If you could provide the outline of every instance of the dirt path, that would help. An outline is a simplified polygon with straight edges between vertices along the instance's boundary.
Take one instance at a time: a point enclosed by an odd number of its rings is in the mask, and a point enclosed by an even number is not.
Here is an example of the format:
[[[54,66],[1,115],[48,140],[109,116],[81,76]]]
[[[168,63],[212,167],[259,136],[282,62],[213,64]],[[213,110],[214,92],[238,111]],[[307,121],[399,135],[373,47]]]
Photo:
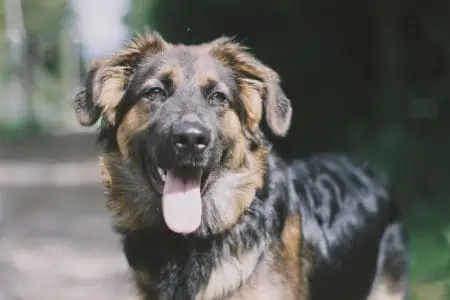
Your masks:
[[[101,299],[116,300],[133,299],[133,291],[125,259],[121,252],[118,236],[114,235],[111,228],[111,221],[103,206],[105,201],[100,184],[93,137],[89,135],[81,135],[29,140],[18,145],[0,146],[0,300],[96,300]]]

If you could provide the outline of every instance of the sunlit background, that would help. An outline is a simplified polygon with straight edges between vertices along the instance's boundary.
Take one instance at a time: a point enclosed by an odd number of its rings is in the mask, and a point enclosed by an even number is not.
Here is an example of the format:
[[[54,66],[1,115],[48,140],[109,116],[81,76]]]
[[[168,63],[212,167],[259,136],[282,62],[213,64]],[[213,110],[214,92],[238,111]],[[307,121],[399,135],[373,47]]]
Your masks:
[[[157,29],[169,41],[177,43],[204,42],[222,35],[234,36],[252,48],[250,50],[280,73],[284,89],[294,104],[294,122],[288,138],[275,140],[276,148],[286,157],[304,157],[319,152],[345,152],[368,158],[381,166],[389,173],[409,229],[412,252],[411,294],[415,300],[450,300],[450,1],[388,0],[372,1],[350,0],[289,0],[277,1],[243,0],[212,1],[206,0],[0,0],[0,176],[0,300],[83,299],[133,299],[134,293],[118,238],[112,233],[111,222],[105,209],[96,158],[93,129],[79,127],[71,108],[71,99],[83,81],[89,61],[113,52],[136,31],[142,32],[146,28]]]

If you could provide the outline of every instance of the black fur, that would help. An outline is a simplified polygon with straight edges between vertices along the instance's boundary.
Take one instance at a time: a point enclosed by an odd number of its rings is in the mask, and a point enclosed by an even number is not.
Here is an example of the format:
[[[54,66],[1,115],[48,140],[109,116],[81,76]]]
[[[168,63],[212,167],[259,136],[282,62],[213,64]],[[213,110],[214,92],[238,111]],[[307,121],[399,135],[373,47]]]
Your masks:
[[[310,292],[312,299],[341,299],[352,300],[365,299],[377,273],[381,276],[380,272],[387,267],[387,273],[393,276],[394,283],[405,279],[408,263],[407,240],[405,231],[390,231],[388,236],[396,242],[384,242],[382,248],[380,245],[392,224],[401,224],[399,211],[393,199],[385,176],[367,162],[338,155],[318,155],[304,162],[296,161],[290,166],[289,171],[292,188],[291,197],[296,198],[296,204],[302,213],[304,237],[313,254],[313,266],[310,281]],[[387,265],[377,264],[378,257],[383,257]]]

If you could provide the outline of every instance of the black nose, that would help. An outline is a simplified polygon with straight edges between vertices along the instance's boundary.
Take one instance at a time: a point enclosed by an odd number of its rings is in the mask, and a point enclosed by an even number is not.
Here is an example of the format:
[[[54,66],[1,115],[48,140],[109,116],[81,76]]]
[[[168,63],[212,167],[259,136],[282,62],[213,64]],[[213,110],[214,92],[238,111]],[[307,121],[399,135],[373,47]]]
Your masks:
[[[182,121],[174,124],[172,128],[172,135],[174,146],[180,151],[203,151],[207,147],[210,142],[211,138],[211,134],[209,129],[205,126],[199,122],[186,121]]]

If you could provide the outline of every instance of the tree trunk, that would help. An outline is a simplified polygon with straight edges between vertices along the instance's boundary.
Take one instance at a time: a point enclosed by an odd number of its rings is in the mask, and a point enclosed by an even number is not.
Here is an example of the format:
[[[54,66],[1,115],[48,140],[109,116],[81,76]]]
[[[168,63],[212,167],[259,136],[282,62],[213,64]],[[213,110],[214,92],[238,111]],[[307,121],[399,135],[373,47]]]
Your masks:
[[[9,61],[9,84],[5,118],[8,123],[17,124],[23,124],[34,120],[31,98],[31,73],[29,69],[28,59],[26,33],[21,0],[4,0],[6,38],[8,50],[7,60]]]
[[[72,115],[72,110],[66,109],[73,107],[71,102],[80,85],[80,52],[78,42],[78,35],[72,19],[72,13],[70,12],[67,16],[66,20],[60,31],[60,39],[61,43],[60,52],[60,70],[62,82],[61,87],[61,94],[63,98],[59,105],[60,105],[59,110],[61,118],[60,122],[65,126],[69,126],[71,121],[67,121],[67,118],[74,119]]]

